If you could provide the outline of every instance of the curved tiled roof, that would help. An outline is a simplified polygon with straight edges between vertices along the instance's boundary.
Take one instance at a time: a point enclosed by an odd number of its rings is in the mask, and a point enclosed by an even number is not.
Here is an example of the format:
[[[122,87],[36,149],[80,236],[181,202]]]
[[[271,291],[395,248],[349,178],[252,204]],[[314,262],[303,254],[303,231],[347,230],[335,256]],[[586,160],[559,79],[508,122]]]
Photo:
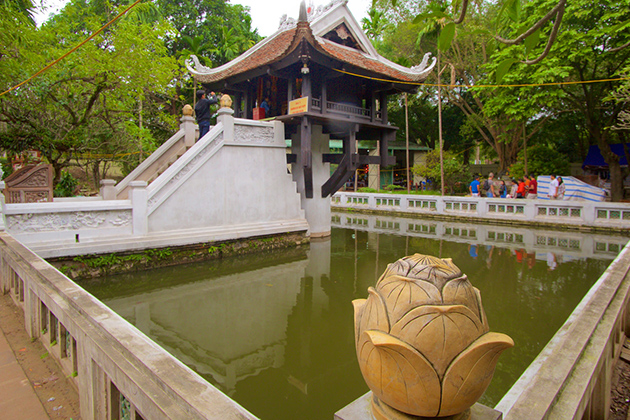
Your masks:
[[[435,60],[428,66],[428,55],[421,65],[416,68],[407,68],[394,63],[377,54],[366,53],[353,48],[344,46],[319,36],[314,36],[307,21],[298,22],[297,26],[281,28],[274,34],[260,42],[237,58],[217,68],[209,68],[201,65],[196,57],[192,56],[186,64],[188,69],[199,82],[206,83],[218,82],[278,62],[296,49],[303,39],[320,53],[342,63],[363,70],[371,75],[396,82],[417,82],[424,81],[435,64]],[[190,61],[194,62],[194,67]]]

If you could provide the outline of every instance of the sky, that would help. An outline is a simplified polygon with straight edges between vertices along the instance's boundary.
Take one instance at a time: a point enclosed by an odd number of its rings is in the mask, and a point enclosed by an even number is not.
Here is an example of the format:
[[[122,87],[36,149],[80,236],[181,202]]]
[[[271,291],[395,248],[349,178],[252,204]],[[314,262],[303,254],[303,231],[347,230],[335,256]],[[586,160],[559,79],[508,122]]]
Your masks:
[[[281,16],[286,13],[288,17],[297,19],[301,0],[233,0],[229,3],[236,4],[241,4],[250,8],[250,13],[252,17],[252,27],[258,29],[258,33],[262,36],[268,36],[274,33],[278,29]],[[35,21],[39,24],[46,20],[51,13],[57,13],[67,1],[61,0],[42,0],[42,4],[47,11],[37,11]],[[363,17],[367,16],[367,11],[371,5],[372,0],[349,0],[348,5],[352,13],[359,23]],[[311,2],[314,7],[328,4],[330,0],[309,0],[307,6]]]

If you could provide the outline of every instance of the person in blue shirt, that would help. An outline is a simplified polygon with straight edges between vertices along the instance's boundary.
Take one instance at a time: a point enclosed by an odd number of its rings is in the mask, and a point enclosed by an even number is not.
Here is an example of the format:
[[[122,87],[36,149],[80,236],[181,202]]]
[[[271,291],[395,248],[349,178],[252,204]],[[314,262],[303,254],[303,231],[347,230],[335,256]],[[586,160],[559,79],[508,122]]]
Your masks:
[[[270,115],[270,111],[269,98],[267,97],[265,97],[260,106],[262,108],[265,110],[265,117],[269,117]]]
[[[475,175],[473,180],[469,186],[469,190],[472,196],[474,197],[478,197],[480,196],[479,187],[480,187],[479,176]]]

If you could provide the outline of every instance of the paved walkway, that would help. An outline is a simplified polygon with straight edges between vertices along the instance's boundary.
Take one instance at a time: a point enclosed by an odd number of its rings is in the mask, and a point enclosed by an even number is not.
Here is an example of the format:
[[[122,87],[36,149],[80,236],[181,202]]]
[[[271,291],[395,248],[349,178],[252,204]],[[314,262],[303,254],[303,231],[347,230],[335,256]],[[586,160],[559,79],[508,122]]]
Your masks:
[[[49,420],[49,418],[42,404],[36,395],[30,383],[21,367],[18,363],[12,349],[9,345],[3,331],[0,328],[0,418],[10,419]]]

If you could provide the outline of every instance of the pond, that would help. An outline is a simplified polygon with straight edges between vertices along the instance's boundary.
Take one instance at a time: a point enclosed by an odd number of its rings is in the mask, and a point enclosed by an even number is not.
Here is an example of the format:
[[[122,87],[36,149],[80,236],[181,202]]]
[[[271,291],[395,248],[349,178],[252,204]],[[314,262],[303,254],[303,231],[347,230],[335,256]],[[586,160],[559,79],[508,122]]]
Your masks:
[[[514,339],[515,347],[502,353],[492,383],[480,402],[493,407],[517,379],[546,344],[627,241],[622,237],[499,227],[334,213],[332,238],[312,242],[310,246],[276,252],[174,267],[85,281],[81,285],[179,359],[262,420],[332,419],[334,413],[368,391],[358,368],[354,345],[352,299],[367,298],[367,288],[373,286],[388,264],[406,255],[420,253],[451,258],[481,292],[491,331],[506,333]]]

